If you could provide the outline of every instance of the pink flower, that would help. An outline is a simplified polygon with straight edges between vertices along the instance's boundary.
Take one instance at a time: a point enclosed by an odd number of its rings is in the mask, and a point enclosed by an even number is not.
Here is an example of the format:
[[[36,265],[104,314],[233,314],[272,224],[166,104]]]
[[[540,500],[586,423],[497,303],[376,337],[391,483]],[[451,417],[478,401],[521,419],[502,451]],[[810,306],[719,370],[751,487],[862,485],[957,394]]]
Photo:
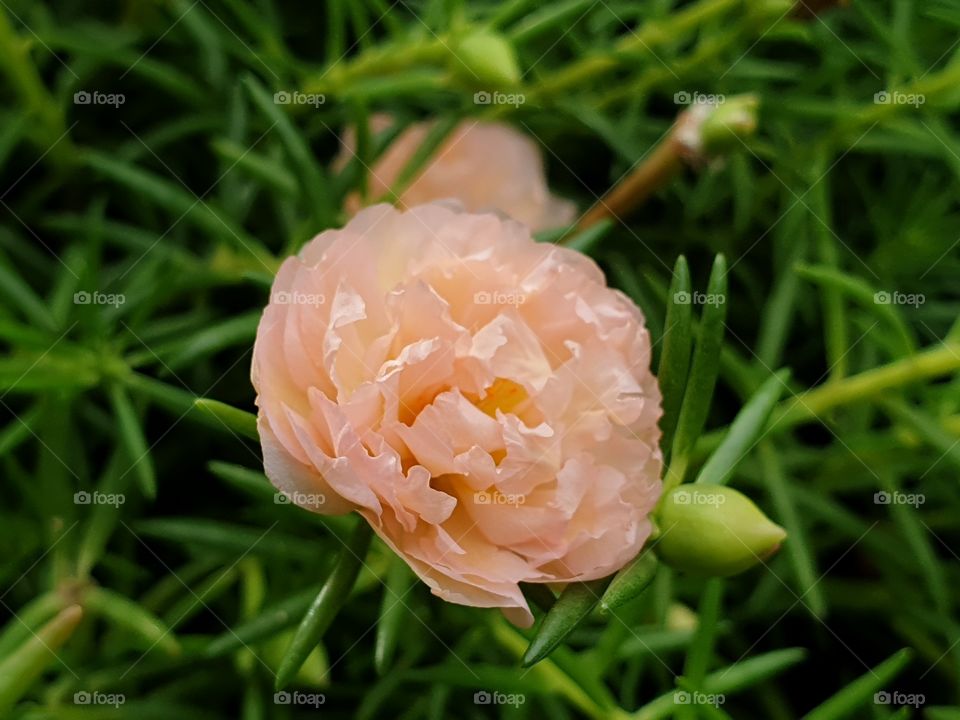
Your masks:
[[[570,225],[576,217],[576,207],[572,202],[553,196],[547,186],[542,156],[536,142],[506,124],[466,120],[455,128],[426,167],[401,195],[399,205],[408,207],[449,198],[457,199],[471,212],[499,211],[529,226],[534,232]],[[374,164],[370,171],[368,196],[375,200],[388,192],[429,132],[432,123],[422,122],[412,125],[402,132]],[[353,156],[356,145],[355,132],[351,129],[344,134],[342,152],[335,162],[336,167],[343,167]],[[393,123],[388,115],[378,114],[371,117],[371,133],[382,132]],[[362,207],[360,196],[354,192],[346,199],[346,211],[355,215]]]
[[[252,366],[266,474],[277,488],[308,509],[324,513],[360,512],[383,540],[444,600],[473,606],[502,608],[512,621],[527,626],[533,618],[517,583],[561,583],[606,577],[637,554],[652,530],[648,516],[661,493],[659,440],[660,392],[650,369],[650,341],[640,312],[621,292],[607,288],[602,272],[590,259],[570,249],[533,242],[528,227],[492,214],[472,214],[439,202],[403,211],[381,204],[362,211],[342,229],[323,232],[281,266],[258,330]]]

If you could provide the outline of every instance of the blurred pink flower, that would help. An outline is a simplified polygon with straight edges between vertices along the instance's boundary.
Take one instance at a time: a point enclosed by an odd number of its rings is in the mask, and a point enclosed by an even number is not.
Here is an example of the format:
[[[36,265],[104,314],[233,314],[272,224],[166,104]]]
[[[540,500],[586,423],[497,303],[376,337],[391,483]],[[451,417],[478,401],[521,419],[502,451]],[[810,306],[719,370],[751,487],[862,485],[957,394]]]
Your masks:
[[[444,199],[457,199],[471,212],[498,211],[526,224],[535,232],[570,225],[576,217],[576,206],[571,202],[552,195],[547,186],[542,155],[536,142],[506,124],[465,120],[454,129],[429,163],[400,196],[400,205],[408,207]],[[374,164],[370,171],[368,197],[376,200],[388,192],[430,131],[431,122],[414,123],[401,132]],[[356,147],[356,132],[350,127],[343,136],[343,149],[333,165],[342,169],[352,157]],[[375,114],[370,119],[371,132],[376,134],[392,126],[392,118],[383,114]],[[362,207],[360,196],[354,192],[345,200],[348,214],[356,214]]]
[[[277,488],[308,509],[323,513],[359,512],[440,598],[465,605],[501,608],[514,623],[527,626],[533,619],[518,582],[561,583],[606,577],[636,555],[651,532],[649,515],[661,493],[659,436],[660,392],[650,369],[650,343],[641,312],[623,294],[606,286],[603,274],[589,258],[567,248],[532,241],[528,227],[492,214],[470,214],[451,203],[434,203],[403,211],[382,204],[363,210],[342,229],[323,232],[281,266],[257,333],[252,366],[266,474]]]

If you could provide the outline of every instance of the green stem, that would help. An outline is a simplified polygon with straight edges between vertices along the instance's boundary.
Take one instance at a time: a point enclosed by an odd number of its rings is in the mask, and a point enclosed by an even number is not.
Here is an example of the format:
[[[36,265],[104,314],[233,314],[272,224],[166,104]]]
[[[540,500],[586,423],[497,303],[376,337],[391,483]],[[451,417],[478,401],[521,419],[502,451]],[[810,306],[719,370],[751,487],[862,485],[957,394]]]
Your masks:
[[[604,708],[599,704],[575,681],[548,657],[526,672],[540,677],[544,683],[563,696],[590,718],[598,720],[624,720],[629,716],[617,707]],[[498,619],[493,625],[493,631],[496,638],[501,644],[518,658],[523,656],[528,646],[527,640],[504,621]]]
[[[782,402],[775,411],[769,425],[771,429],[783,430],[821,417],[831,409],[875,396],[884,391],[910,384],[917,381],[950,373],[960,369],[960,344],[944,344],[939,347],[846,378],[840,381],[830,382]]]
[[[38,121],[33,136],[36,142],[48,149],[57,144],[65,131],[65,122],[58,104],[50,94],[43,83],[37,68],[30,58],[30,42],[20,37],[14,30],[10,23],[6,12],[0,11],[0,67],[8,77],[30,113],[34,113]],[[57,147],[53,152],[56,157],[64,158],[70,142],[64,141],[61,147]]]
[[[591,56],[574,63],[546,79],[537,87],[531,88],[529,95],[536,96],[554,94],[575,85],[589,83],[596,83],[598,75],[614,70],[624,62],[624,56],[645,51],[652,52],[652,48],[667,42],[674,42],[681,36],[736,5],[740,4],[740,0],[702,0],[662,20],[646,22],[638,31],[623,38],[611,53]]]

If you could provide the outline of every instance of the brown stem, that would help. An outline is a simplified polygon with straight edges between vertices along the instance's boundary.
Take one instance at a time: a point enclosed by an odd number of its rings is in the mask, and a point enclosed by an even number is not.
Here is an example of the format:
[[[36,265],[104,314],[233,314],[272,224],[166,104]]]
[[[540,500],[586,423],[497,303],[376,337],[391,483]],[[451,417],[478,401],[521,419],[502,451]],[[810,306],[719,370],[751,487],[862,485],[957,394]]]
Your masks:
[[[594,204],[578,223],[578,230],[584,230],[608,217],[623,218],[640,206],[653,192],[662,187],[678,172],[682,165],[682,149],[675,132],[671,131],[638,166]]]

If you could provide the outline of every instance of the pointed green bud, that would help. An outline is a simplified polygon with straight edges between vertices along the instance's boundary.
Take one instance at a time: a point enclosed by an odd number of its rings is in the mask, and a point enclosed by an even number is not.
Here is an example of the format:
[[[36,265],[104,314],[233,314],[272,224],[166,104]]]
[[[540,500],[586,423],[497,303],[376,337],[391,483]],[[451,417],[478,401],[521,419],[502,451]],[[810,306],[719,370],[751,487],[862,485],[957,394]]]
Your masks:
[[[466,35],[457,46],[453,69],[479,86],[488,86],[492,88],[511,87],[520,83],[521,73],[513,46],[501,35],[487,31],[478,31]]]
[[[697,574],[712,576],[728,576],[742,572],[776,552],[786,535],[784,529],[771,521],[743,494],[727,486],[709,485],[694,486],[682,485],[669,493],[662,499],[659,510],[660,537],[654,549],[662,560],[675,568]]]

